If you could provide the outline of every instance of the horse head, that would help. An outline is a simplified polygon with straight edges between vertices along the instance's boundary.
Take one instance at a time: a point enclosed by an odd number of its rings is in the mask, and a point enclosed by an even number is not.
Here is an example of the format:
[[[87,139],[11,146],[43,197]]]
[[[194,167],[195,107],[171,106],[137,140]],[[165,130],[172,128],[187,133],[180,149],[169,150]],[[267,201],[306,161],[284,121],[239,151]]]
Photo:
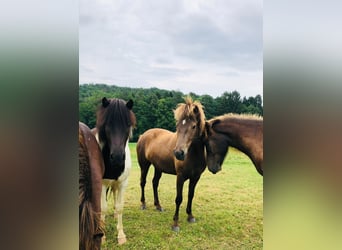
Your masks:
[[[102,151],[106,168],[124,168],[126,155],[125,154],[125,150],[126,144],[130,136],[131,136],[133,127],[135,127],[136,123],[136,119],[134,114],[132,111],[133,103],[132,99],[126,102],[121,99],[108,99],[104,97],[100,106],[97,112],[97,117],[96,128],[98,132],[98,138]]]
[[[206,123],[205,128],[206,126],[206,132],[207,136],[205,140],[205,144],[207,155],[207,164],[209,171],[215,174],[221,170],[221,167],[223,162],[225,158],[228,147],[228,143],[223,135],[217,132],[213,129],[214,126],[220,122],[220,120],[216,119],[218,120],[211,120],[207,122]]]
[[[189,149],[193,141],[202,139],[203,135],[205,131],[205,117],[203,109],[201,104],[197,101],[193,102],[191,98],[189,97],[185,98],[186,103],[179,104],[177,108],[174,112],[175,117],[176,121],[176,132],[177,138],[176,145],[174,149],[174,154],[177,160],[184,160]]]

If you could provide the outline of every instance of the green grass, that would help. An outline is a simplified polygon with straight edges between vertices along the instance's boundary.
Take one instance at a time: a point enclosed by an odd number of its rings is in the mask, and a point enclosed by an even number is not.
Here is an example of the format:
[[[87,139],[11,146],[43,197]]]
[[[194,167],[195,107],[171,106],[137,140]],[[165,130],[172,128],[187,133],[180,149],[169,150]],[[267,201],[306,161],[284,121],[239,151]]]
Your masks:
[[[103,249],[192,249],[262,249],[263,239],[263,179],[257,172],[249,158],[242,153],[231,148],[220,172],[214,175],[206,169],[196,187],[192,210],[197,222],[191,224],[186,221],[187,215],[185,211],[187,200],[188,181],[184,184],[183,197],[183,202],[180,209],[180,230],[177,234],[171,230],[172,220],[175,208],[176,176],[163,174],[159,186],[159,196],[161,204],[165,211],[161,212],[156,211],[153,204],[152,180],[154,170],[152,165],[147,178],[145,190],[147,210],[140,210],[140,169],[137,162],[135,144],[131,142],[132,167],[128,186],[126,190],[123,217],[124,231],[127,237],[127,243],[121,246],[117,244],[116,222],[113,217],[113,202],[111,198],[108,205],[109,214],[106,218],[106,241],[103,245]]]

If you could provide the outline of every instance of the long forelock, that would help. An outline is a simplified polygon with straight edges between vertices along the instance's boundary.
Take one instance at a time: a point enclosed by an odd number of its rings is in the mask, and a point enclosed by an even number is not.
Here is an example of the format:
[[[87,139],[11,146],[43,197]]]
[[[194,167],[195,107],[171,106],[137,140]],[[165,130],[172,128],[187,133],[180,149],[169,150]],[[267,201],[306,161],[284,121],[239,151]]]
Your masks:
[[[96,126],[98,130],[99,131],[103,131],[105,126],[108,126],[112,128],[119,126],[123,128],[131,127],[130,128],[130,137],[132,133],[132,129],[136,126],[136,118],[133,112],[126,107],[126,103],[123,100],[119,99],[111,99],[109,104],[105,109],[101,104],[97,112],[97,119]]]
[[[205,115],[204,113],[202,104],[198,101],[193,101],[191,97],[187,97],[186,99],[185,97],[185,103],[182,103],[178,104],[176,110],[174,110],[174,116],[176,120],[176,122],[177,126],[179,122],[185,119],[191,119],[199,122],[201,134],[205,133]],[[197,107],[198,111],[198,113],[194,113],[194,107]]]

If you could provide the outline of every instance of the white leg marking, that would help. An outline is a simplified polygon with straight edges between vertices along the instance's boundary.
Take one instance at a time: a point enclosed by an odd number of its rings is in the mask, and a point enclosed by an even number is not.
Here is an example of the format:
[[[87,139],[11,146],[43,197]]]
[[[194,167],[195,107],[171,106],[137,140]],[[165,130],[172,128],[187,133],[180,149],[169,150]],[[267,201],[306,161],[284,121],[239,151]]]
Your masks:
[[[126,187],[125,182],[123,184],[122,182],[118,190],[117,197],[117,203],[116,207],[118,219],[117,227],[118,233],[118,243],[120,244],[124,244],[126,241],[126,235],[124,234],[122,221],[122,217],[124,201],[124,192]]]

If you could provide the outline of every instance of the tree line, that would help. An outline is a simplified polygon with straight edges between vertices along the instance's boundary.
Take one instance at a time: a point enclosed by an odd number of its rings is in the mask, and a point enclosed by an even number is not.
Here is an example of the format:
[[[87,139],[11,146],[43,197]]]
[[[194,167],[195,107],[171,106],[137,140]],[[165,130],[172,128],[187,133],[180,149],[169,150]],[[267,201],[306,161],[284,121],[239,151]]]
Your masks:
[[[137,127],[133,134],[132,141],[137,141],[140,134],[151,128],[163,128],[171,131],[175,131],[175,122],[173,112],[178,103],[183,103],[186,95],[179,91],[158,89],[159,88],[139,88],[121,87],[113,85],[99,84],[81,84],[79,87],[79,120],[85,123],[91,128],[95,127],[96,121],[96,110],[103,97],[112,98],[120,98],[126,100],[132,99],[134,102],[133,110],[137,119]],[[224,92],[221,96],[214,98],[209,95],[198,95],[194,93],[188,93],[195,100],[199,100],[203,106],[206,118],[210,119],[216,116],[228,113],[245,113],[263,115],[262,97],[259,94],[254,97],[241,97],[238,91]]]

